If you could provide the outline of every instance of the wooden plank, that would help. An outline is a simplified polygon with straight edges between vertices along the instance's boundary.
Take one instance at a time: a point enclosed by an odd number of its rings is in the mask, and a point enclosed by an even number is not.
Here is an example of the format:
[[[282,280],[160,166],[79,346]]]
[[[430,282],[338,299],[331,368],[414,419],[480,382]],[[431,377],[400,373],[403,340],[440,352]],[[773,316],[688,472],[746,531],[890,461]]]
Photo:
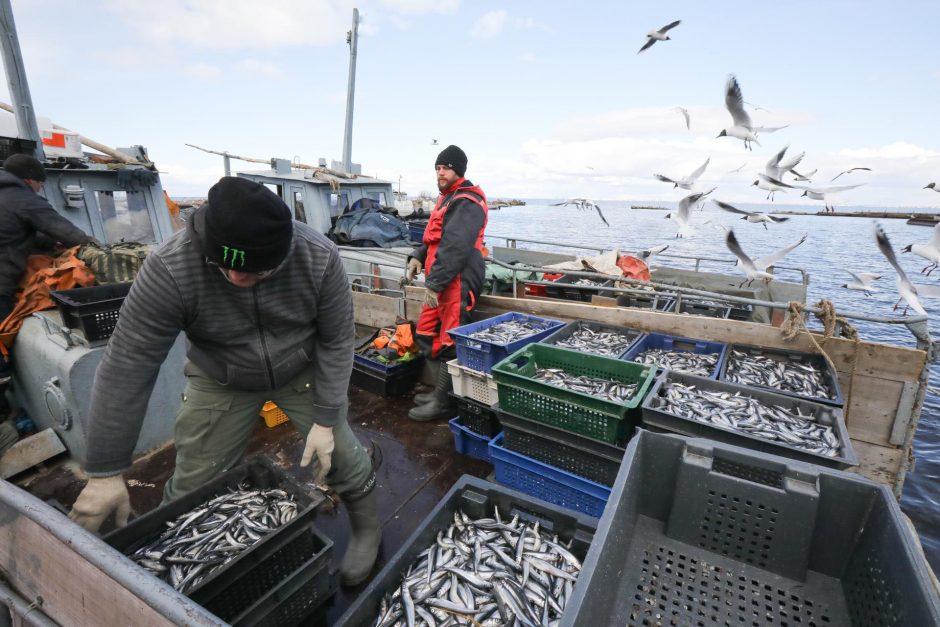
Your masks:
[[[354,317],[356,323],[375,328],[386,327],[394,323],[398,315],[398,299],[361,292],[353,292]]]
[[[779,329],[767,325],[730,320],[569,302],[482,296],[477,309],[479,318],[483,313],[493,315],[510,311],[519,311],[536,315],[571,320],[582,318],[627,326],[647,331],[694,337],[713,341],[732,342],[816,353],[816,347],[805,333],[788,342],[784,340]],[[893,380],[917,382],[926,360],[926,353],[920,350],[868,342],[859,342],[857,373]],[[841,338],[824,339],[820,336],[815,337],[833,361],[837,371],[852,373],[856,352],[855,343]],[[594,297],[599,304],[602,297]]]
[[[881,485],[894,486],[904,457],[904,452],[898,448],[882,446],[853,440],[853,444],[860,463],[858,467],[850,470],[874,481]]]
[[[18,441],[0,459],[0,477],[6,479],[51,458],[65,451],[65,447],[52,428],[48,428],[40,432]]]
[[[893,447],[890,440],[892,427],[900,400],[905,386],[903,382],[856,374],[855,382],[850,404],[846,413],[847,428],[853,440],[860,440],[873,444]],[[844,394],[847,389],[843,387]]]

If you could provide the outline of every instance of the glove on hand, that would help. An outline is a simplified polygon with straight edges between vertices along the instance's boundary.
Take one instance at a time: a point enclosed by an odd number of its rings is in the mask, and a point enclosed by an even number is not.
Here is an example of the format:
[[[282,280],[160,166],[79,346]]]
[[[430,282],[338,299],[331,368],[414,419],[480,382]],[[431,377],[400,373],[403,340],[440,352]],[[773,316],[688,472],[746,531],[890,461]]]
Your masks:
[[[331,460],[334,447],[333,427],[325,427],[314,423],[308,434],[300,465],[304,467],[308,466],[316,454],[318,467],[315,477],[316,483],[323,483],[331,468]]]
[[[422,271],[423,266],[420,260],[414,258],[410,258],[407,263],[406,270],[406,277],[409,281],[414,279],[414,277]]]
[[[112,511],[116,512],[115,519],[117,527],[122,527],[126,525],[131,510],[128,491],[121,474],[107,477],[91,477],[75,502],[69,515],[70,519],[89,531],[96,532],[107,517]]]
[[[425,289],[425,305],[430,308],[437,308],[439,304],[438,299],[439,293],[434,291],[430,289]]]

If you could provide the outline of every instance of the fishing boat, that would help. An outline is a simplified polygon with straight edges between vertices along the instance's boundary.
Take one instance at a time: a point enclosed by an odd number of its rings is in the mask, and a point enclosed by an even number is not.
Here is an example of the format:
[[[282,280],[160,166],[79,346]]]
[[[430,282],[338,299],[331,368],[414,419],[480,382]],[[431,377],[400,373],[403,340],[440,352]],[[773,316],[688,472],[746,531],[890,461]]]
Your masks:
[[[493,282],[474,312],[479,320],[515,311],[563,321],[585,320],[630,327],[639,331],[815,353],[821,350],[831,359],[845,394],[845,422],[860,464],[853,471],[891,489],[899,497],[913,461],[912,440],[923,405],[931,361],[937,352],[922,315],[897,321],[841,311],[846,318],[906,326],[916,339],[916,349],[802,332],[786,341],[778,325],[791,301],[804,303],[809,276],[797,268],[777,268],[780,277],[767,286],[747,288],[720,270],[732,261],[702,257],[675,257],[688,267],[652,267],[652,282],[639,282],[612,275],[600,275],[624,285],[599,287],[586,303],[525,296],[525,284],[548,286],[553,282],[538,278],[554,264],[575,261],[589,251],[573,246],[566,254],[563,244],[490,234],[489,268],[509,278]],[[144,571],[111,546],[70,522],[62,513],[75,497],[83,481],[72,471],[83,456],[90,388],[107,341],[94,341],[66,326],[58,310],[48,310],[27,318],[16,344],[16,396],[39,428],[53,430],[67,452],[10,481],[0,481],[0,599],[23,624],[174,625],[220,625],[224,622],[205,608]],[[488,465],[455,455],[446,425],[412,423],[405,417],[411,398],[387,399],[351,387],[350,423],[376,459],[385,545],[377,567],[386,562],[460,475],[488,476]],[[173,234],[157,170],[142,161],[146,151],[139,149],[118,169],[50,167],[44,194],[59,212],[104,241],[113,241],[104,225],[107,216],[124,219],[131,210],[145,216],[155,245]],[[162,367],[135,451],[134,467],[125,474],[138,516],[159,506],[163,485],[172,470],[172,422],[184,384],[182,370],[185,352],[181,336]],[[417,319],[423,302],[422,288],[401,282],[407,249],[342,248],[350,283],[357,328],[364,333],[400,318]],[[302,221],[326,233],[337,210],[361,198],[393,203],[392,183],[368,177],[317,175],[294,169],[288,160],[274,160],[271,169],[235,173],[271,186]],[[750,308],[747,321],[616,306],[620,295],[648,294],[651,287],[679,301],[707,298]],[[310,479],[296,463],[303,445],[297,433],[287,425],[257,431],[248,450],[262,453],[307,485]],[[42,140],[25,120],[19,131],[17,150],[35,150]],[[323,514],[315,520],[342,547],[344,522]],[[7,38],[15,43],[9,0],[0,0]],[[17,111],[29,99],[25,83],[11,88]],[[336,617],[362,590],[344,591],[332,617]],[[16,49],[4,66],[22,68]],[[595,273],[569,271],[572,276],[599,276]],[[137,180],[137,188],[128,189],[127,177]],[[150,174],[120,176],[120,170]],[[311,486],[311,498],[325,498]]]

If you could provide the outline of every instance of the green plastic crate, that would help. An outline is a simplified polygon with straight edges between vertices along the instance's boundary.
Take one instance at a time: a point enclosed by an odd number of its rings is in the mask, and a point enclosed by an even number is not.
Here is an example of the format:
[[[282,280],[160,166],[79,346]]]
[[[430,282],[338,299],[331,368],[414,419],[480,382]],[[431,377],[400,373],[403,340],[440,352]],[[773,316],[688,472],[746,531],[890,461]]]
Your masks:
[[[540,344],[531,344],[519,350],[493,367],[492,372],[496,385],[500,405],[504,410],[526,418],[601,441],[616,444],[627,441],[640,418],[640,405],[655,379],[656,367]],[[628,384],[638,384],[637,392],[627,403],[614,402],[558,387],[533,379],[537,367],[561,369],[571,374],[613,379]]]

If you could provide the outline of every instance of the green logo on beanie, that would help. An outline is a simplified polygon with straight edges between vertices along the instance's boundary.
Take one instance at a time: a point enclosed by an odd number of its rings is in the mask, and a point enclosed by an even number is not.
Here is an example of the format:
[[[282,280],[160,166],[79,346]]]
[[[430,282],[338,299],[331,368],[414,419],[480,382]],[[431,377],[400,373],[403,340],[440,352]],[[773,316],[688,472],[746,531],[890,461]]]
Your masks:
[[[223,263],[227,263],[230,268],[234,268],[237,261],[240,262],[240,267],[244,267],[245,263],[245,251],[240,249],[230,247],[223,245]],[[231,253],[231,259],[229,258]]]

